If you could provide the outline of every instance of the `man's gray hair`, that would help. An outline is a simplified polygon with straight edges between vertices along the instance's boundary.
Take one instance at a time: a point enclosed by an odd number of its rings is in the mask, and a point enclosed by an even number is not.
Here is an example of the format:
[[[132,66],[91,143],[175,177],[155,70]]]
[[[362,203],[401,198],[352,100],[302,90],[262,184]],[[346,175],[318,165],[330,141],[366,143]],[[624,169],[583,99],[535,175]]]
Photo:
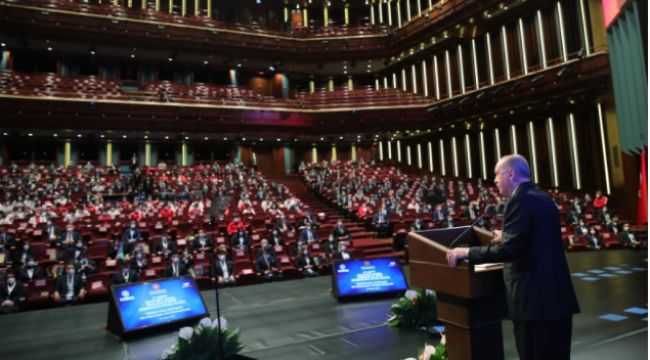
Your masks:
[[[501,161],[502,165],[512,170],[520,180],[530,180],[531,174],[529,166],[527,160],[523,156],[516,154],[508,155],[501,158],[500,163]]]

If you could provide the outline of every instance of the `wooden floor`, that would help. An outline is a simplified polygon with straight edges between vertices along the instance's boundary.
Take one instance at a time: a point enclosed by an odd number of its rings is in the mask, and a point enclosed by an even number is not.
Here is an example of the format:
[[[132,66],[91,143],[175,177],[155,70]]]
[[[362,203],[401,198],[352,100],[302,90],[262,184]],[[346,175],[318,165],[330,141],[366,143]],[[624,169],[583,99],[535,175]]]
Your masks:
[[[391,329],[385,325],[389,308],[393,300],[386,300],[357,303],[337,304],[328,292],[331,280],[327,277],[232,288],[221,291],[222,310],[231,327],[239,328],[245,345],[244,354],[259,359],[401,359],[416,355],[425,342],[425,334],[418,332]],[[607,251],[569,254],[569,261],[582,312],[574,317],[573,346],[573,359],[647,359],[647,254],[628,251]],[[107,307],[105,303],[28,312],[0,317],[0,359],[155,359],[175,341],[176,333],[169,333],[124,343],[103,330]],[[503,321],[504,343],[507,359],[516,359],[511,322]],[[203,295],[210,312],[215,316],[215,297],[213,292],[207,290]]]

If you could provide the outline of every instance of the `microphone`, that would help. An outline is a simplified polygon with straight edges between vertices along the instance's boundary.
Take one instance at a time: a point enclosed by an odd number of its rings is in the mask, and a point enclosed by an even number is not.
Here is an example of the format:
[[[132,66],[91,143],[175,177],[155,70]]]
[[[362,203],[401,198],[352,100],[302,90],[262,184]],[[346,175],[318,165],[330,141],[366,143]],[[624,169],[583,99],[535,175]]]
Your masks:
[[[450,248],[450,249],[455,247],[456,243],[459,240],[471,229],[478,224],[480,220],[483,220],[486,215],[485,213],[476,218],[469,227],[462,232],[452,241],[448,247]]]

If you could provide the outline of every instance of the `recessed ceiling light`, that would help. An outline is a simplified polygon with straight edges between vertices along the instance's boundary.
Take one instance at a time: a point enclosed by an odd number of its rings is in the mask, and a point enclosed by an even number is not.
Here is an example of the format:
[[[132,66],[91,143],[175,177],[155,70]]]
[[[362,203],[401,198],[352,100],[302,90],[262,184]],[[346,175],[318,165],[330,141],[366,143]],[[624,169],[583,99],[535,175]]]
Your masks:
[[[148,139],[148,136],[146,135],[145,134],[144,139]]]
[[[343,136],[340,136],[339,139],[342,140],[343,140]]]
[[[96,52],[93,50],[91,50],[90,53],[91,55],[95,55]]]
[[[279,138],[275,139],[279,142],[282,140]]]
[[[135,54],[131,54],[130,56],[131,58],[135,58]]]
[[[226,137],[224,137],[223,140],[226,141],[229,139]]]
[[[47,47],[47,50],[51,52],[53,49],[52,47]]]
[[[244,137],[243,136],[242,141],[246,141],[246,138]]]
[[[263,138],[260,138],[259,141],[263,141]]]
[[[1,43],[0,44],[1,47],[5,47],[6,45],[7,44],[3,42]]]
[[[102,134],[101,136],[100,134],[100,138],[104,138],[106,136]]]
[[[189,137],[187,136],[183,139],[188,140],[189,140]]]
[[[204,60],[203,64],[206,65],[208,64],[208,60]]]
[[[167,136],[163,137],[167,140],[169,139],[169,136]]]
[[[210,139],[206,136],[205,138],[204,136],[204,140],[208,140]]]
[[[322,141],[325,139],[322,137],[319,139]]]
[[[81,134],[77,134],[77,137],[80,138],[83,136]]]
[[[54,133],[56,134],[53,134],[54,137],[58,137],[58,134]]]
[[[6,136],[9,134],[5,132],[4,131],[3,135]]]
[[[28,136],[31,137],[34,135],[32,133],[28,133]]]

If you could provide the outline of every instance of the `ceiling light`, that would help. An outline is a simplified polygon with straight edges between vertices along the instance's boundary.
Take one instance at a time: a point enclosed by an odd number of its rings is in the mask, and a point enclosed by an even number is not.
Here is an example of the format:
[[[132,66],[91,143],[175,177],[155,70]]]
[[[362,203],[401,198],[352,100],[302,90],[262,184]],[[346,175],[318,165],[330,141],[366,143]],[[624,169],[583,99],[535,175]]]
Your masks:
[[[163,137],[167,140],[169,139],[169,136],[167,136]]]
[[[1,43],[0,44],[1,47],[6,47],[6,43],[3,42]]]
[[[246,141],[246,138],[244,137],[243,136],[242,141]]]
[[[279,138],[275,139],[279,142],[282,140]]]
[[[131,58],[135,58],[135,54],[131,54],[130,56]]]
[[[202,63],[205,65],[209,64],[208,63],[208,60],[206,60]]]
[[[104,138],[106,136],[102,134],[101,136],[100,134],[100,138]]]
[[[54,133],[53,136],[54,137],[58,137],[58,134]]]
[[[82,134],[77,134],[77,137],[80,138],[82,137]]]
[[[188,140],[189,140],[189,137],[187,136],[183,139]]]
[[[206,136],[205,138],[204,136],[204,140],[208,140],[210,139]]]
[[[121,136],[125,139],[127,138],[127,135],[125,135]]]
[[[148,139],[148,136],[146,135],[145,134],[144,139]]]
[[[52,47],[47,47],[47,50],[51,52],[53,49]]]
[[[91,55],[95,55],[95,51],[93,50],[91,50],[90,53]]]
[[[28,133],[28,136],[31,137],[34,135],[32,133]]]
[[[8,136],[8,133],[4,132],[3,134],[4,136]]]

